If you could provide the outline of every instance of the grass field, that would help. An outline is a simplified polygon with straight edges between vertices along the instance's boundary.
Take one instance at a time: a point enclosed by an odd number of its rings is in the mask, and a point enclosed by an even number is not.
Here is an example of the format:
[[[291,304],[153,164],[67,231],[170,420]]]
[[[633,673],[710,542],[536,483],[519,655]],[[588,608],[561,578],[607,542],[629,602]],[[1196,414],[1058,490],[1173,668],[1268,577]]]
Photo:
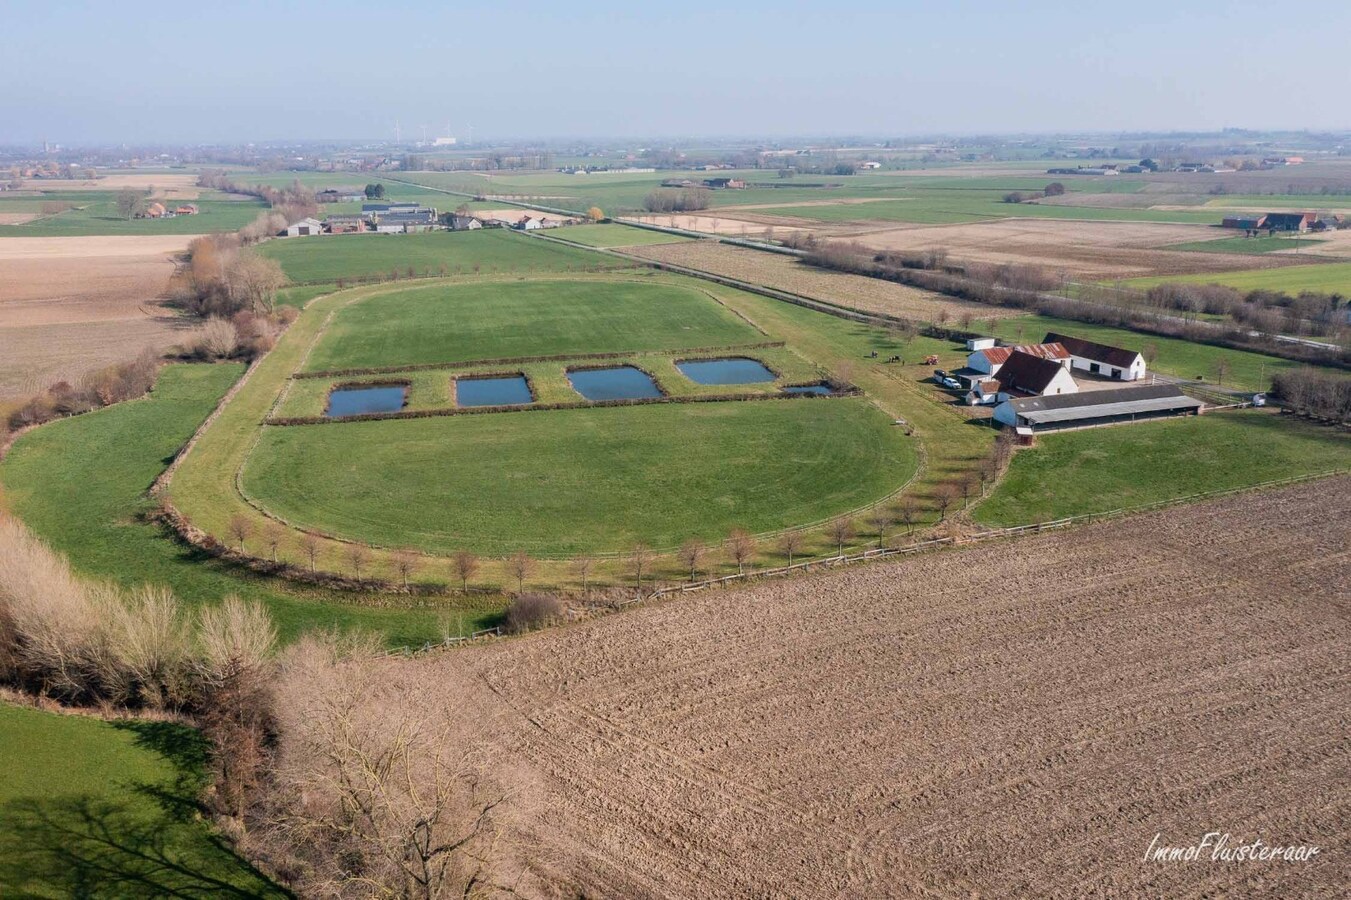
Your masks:
[[[1182,251],[1224,253],[1263,254],[1278,251],[1287,251],[1322,243],[1319,239],[1293,239],[1287,236],[1265,236],[1253,238],[1233,237],[1168,245],[1160,249]]]
[[[481,359],[704,347],[763,341],[765,336],[691,286],[637,281],[548,280],[529,282],[484,282],[476,284],[437,284],[378,294],[341,308],[311,354],[305,369],[320,370],[454,362]]]
[[[53,216],[45,217],[23,225],[0,226],[0,236],[21,236],[44,237],[100,235],[156,235],[201,234],[213,232],[233,232],[253,220],[267,206],[261,201],[251,199],[191,201],[199,207],[199,214],[160,219],[126,219],[119,217],[113,196],[95,192],[93,198],[86,196],[69,202],[80,203],[82,208],[73,208]],[[7,208],[0,205],[0,213]]]
[[[571,242],[599,248],[623,247],[685,242],[691,239],[680,236],[619,224],[607,223],[601,224],[569,227],[551,232],[551,236]]]
[[[764,213],[827,222],[892,221],[922,224],[954,224],[1001,218],[1043,218],[1077,220],[1180,223],[1213,223],[1215,212],[1160,210],[1145,208],[1074,206],[1003,203],[1001,191],[939,190],[914,190],[909,197],[866,203],[775,208]]]
[[[522,549],[540,555],[623,550],[637,542],[668,548],[693,535],[716,541],[736,526],[759,532],[810,522],[876,500],[902,484],[916,466],[912,447],[882,413],[863,400],[831,399],[667,405],[554,411],[267,429],[244,471],[244,491],[287,520],[385,546],[412,545],[439,553],[462,549],[500,555]]]
[[[1332,428],[1310,424],[1268,411],[1249,410],[1210,414],[1199,417],[1040,436],[1036,448],[1019,451],[993,494],[973,512],[977,520],[992,525],[1010,525],[1134,506],[1199,492],[1225,489],[1301,475],[1351,468],[1351,437]]]
[[[1281,371],[1298,369],[1302,363],[1263,354],[1197,343],[1178,338],[1159,336],[1118,328],[1034,315],[997,320],[994,334],[998,337],[1013,343],[1038,343],[1049,331],[1070,335],[1128,349],[1142,350],[1148,344],[1158,349],[1158,356],[1150,368],[1161,373],[1191,379],[1201,376],[1213,383],[1216,379],[1216,363],[1223,358],[1231,369],[1224,379],[1224,385],[1256,390],[1269,390],[1272,376]]]
[[[1185,276],[1163,276],[1135,279],[1124,282],[1129,286],[1147,288],[1163,283],[1177,283],[1221,284],[1245,291],[1261,289],[1294,294],[1304,291],[1338,293],[1344,296],[1351,296],[1351,263],[1319,263],[1310,265]]]
[[[67,557],[81,574],[110,579],[129,587],[149,583],[168,585],[186,603],[214,603],[231,593],[266,603],[285,640],[311,628],[360,627],[383,633],[391,644],[419,644],[440,634],[438,611],[362,605],[360,598],[305,588],[274,579],[249,576],[189,550],[167,537],[158,526],[141,520],[150,507],[145,491],[241,372],[239,365],[170,365],[163,370],[152,396],[44,426],[21,437],[0,466],[4,505]],[[489,604],[456,608],[468,626],[491,620],[498,608]]]
[[[0,895],[11,897],[287,897],[231,852],[196,814],[197,795],[202,788],[206,748],[198,733],[177,724],[133,721],[113,723],[0,704],[0,882]]]
[[[277,260],[293,282],[331,282],[341,278],[397,275],[404,278],[410,266],[418,274],[440,274],[443,265],[448,273],[463,272],[530,274],[549,272],[579,271],[585,268],[620,268],[628,265],[624,261],[546,241],[539,241],[498,228],[469,232],[436,232],[402,235],[363,234],[296,238],[266,242],[259,251]]]

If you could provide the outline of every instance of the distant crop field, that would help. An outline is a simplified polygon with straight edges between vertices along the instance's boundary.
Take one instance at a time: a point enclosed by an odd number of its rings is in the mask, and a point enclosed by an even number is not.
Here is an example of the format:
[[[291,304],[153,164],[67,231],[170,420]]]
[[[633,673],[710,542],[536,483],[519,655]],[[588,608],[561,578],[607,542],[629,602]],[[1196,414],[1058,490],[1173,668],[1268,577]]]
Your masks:
[[[436,232],[395,235],[368,234],[332,235],[274,240],[261,245],[260,252],[277,260],[293,282],[332,282],[340,278],[380,277],[395,274],[405,278],[410,267],[416,275],[440,274],[444,265],[447,274],[477,272],[482,274],[560,272],[600,268],[622,268],[628,265],[625,261],[496,229],[487,229],[471,232]]]
[[[486,282],[479,284],[431,285],[377,294],[340,309],[310,356],[306,369],[317,370],[456,362],[466,360],[703,347],[760,342],[765,336],[692,286],[636,281],[586,281],[544,280],[532,282]]]
[[[1028,203],[1004,203],[1002,192],[970,190],[933,190],[914,191],[913,196],[863,204],[822,205],[775,208],[774,215],[831,222],[872,221],[894,221],[921,224],[965,223],[998,218],[1032,218],[1099,221],[1182,223],[1213,223],[1216,213],[1115,207],[1069,206]]]
[[[1207,283],[1221,284],[1245,291],[1262,289],[1294,294],[1305,291],[1340,293],[1344,296],[1351,296],[1351,263],[1320,263],[1316,264],[1269,269],[1198,275],[1142,278],[1126,281],[1128,285],[1145,288],[1168,282]]]
[[[574,226],[552,232],[551,236],[572,242],[599,248],[625,247],[688,242],[690,238],[677,235],[619,224],[598,224],[595,225]]]
[[[1258,482],[1351,469],[1351,436],[1330,427],[1301,422],[1268,410],[1241,410],[1156,422],[1038,436],[1037,447],[1017,452],[1004,479],[974,513],[977,521],[996,526],[1055,519],[1151,503],[1186,494],[1228,489]]]

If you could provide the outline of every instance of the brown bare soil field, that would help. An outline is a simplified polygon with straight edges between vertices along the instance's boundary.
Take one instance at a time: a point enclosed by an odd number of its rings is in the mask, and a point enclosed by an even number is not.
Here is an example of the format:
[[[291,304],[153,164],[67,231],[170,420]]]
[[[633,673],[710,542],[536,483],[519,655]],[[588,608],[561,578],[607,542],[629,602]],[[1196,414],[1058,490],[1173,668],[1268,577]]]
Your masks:
[[[793,292],[837,305],[872,313],[881,313],[932,322],[944,313],[955,321],[967,313],[981,319],[1014,315],[1019,311],[966,302],[900,284],[856,275],[824,271],[807,266],[788,256],[707,241],[628,247],[625,252],[646,258],[685,266],[770,287]]]
[[[842,230],[804,220],[767,216],[751,213],[742,213],[738,215],[706,214],[675,214],[647,215],[636,217],[637,221],[652,224],[708,233],[756,238],[763,237],[768,227],[772,227],[776,234],[782,235],[791,232],[832,233]]]
[[[1261,255],[1180,252],[1158,249],[1165,245],[1224,237],[1208,226],[1150,223],[1087,222],[1021,218],[969,224],[879,229],[851,234],[850,239],[879,250],[917,251],[946,248],[954,259],[995,263],[1034,264],[1065,272],[1078,279],[1091,280],[1133,277],[1150,274],[1181,274],[1238,270],[1287,265],[1293,261]]]
[[[30,212],[28,213],[0,213],[0,225],[21,225],[36,219],[41,213]]]
[[[189,200],[198,198],[200,193],[196,174],[144,174],[121,173],[105,175],[95,179],[75,180],[45,179],[28,179],[21,186],[25,189],[55,191],[79,191],[83,190],[100,191],[111,191],[129,188],[140,190],[153,189],[153,196],[159,198]]]
[[[87,372],[131,357],[148,345],[162,350],[182,340],[182,323],[158,303],[174,267],[173,255],[184,250],[193,236],[16,237],[0,239],[0,397],[20,395],[43,389],[56,380],[74,381]]]
[[[735,590],[697,594],[515,640],[426,659],[373,663],[374,704],[418,703],[430,730],[445,722],[486,754],[511,797],[500,848],[525,847],[539,878],[518,885],[522,895],[646,897],[830,897],[1335,896],[1345,891],[1344,847],[1351,836],[1350,666],[1351,560],[1345,524],[1351,511],[1351,477],[1272,490],[1057,533]],[[1188,847],[1212,829],[1277,845],[1316,844],[1323,854],[1306,863],[1144,862],[1150,841]],[[303,688],[293,684],[281,707],[304,710]]]

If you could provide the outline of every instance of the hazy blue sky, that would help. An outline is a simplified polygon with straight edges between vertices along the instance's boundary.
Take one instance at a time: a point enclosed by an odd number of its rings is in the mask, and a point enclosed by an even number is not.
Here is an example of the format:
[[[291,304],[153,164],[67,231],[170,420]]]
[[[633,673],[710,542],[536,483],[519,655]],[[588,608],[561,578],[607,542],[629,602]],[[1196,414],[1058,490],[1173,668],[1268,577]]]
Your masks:
[[[206,141],[336,137],[391,137],[397,119],[406,138],[451,127],[462,138],[471,124],[476,138],[554,136],[905,134],[1069,130],[1351,127],[1345,53],[1351,30],[1351,3],[1318,4],[1316,9],[1259,2],[976,2],[640,2],[344,2],[127,3],[0,0],[0,142]]]

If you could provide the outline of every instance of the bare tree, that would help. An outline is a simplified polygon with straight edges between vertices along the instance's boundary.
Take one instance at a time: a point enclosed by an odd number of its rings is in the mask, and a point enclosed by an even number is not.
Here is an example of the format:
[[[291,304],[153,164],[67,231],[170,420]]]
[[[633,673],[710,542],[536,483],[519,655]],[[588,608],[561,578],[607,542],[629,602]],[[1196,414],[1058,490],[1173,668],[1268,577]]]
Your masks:
[[[147,194],[128,187],[118,192],[115,199],[116,207],[119,215],[125,219],[130,219],[143,211]]]
[[[246,542],[253,532],[253,526],[249,519],[242,514],[235,514],[228,522],[228,534],[238,543],[240,554],[244,553]]]
[[[228,294],[240,308],[245,308],[257,313],[270,313],[274,310],[277,291],[288,282],[279,264],[274,260],[250,250],[240,252],[226,268],[225,277]]]
[[[847,516],[841,516],[832,521],[827,529],[831,538],[837,545],[837,555],[844,556],[844,543],[853,537],[855,530],[854,521]]]
[[[977,476],[971,472],[958,479],[957,487],[963,499],[963,510],[968,507],[971,494],[975,491],[978,483]]]
[[[401,549],[393,554],[392,563],[395,570],[399,575],[406,591],[410,585],[410,579],[419,569],[421,565],[421,557],[411,549]]]
[[[735,529],[729,535],[725,542],[726,551],[730,559],[737,565],[739,574],[744,574],[746,564],[752,560],[757,550],[757,543],[754,537],[744,529]]]
[[[316,563],[317,557],[321,544],[319,537],[313,533],[303,532],[298,540],[298,544],[301,551],[308,559],[312,572],[316,572]]]
[[[577,573],[581,580],[583,593],[587,592],[589,588],[589,575],[595,563],[595,559],[587,555],[581,555],[573,559],[573,568]]]
[[[913,528],[918,516],[918,506],[914,498],[907,495],[902,498],[897,508],[897,515],[899,519],[907,528],[907,534],[913,534]]]
[[[940,521],[944,521],[946,517],[946,512],[955,500],[959,492],[957,487],[951,483],[945,482],[937,486],[934,492],[934,497],[935,503],[940,511]]]
[[[698,539],[690,539],[685,542],[678,551],[678,557],[689,570],[689,579],[692,583],[696,577],[697,568],[703,560],[707,551],[706,545]]]
[[[1217,385],[1223,385],[1225,379],[1231,371],[1231,362],[1228,356],[1222,355],[1216,358],[1212,366],[1216,379]]]
[[[354,572],[357,581],[362,582],[362,568],[369,561],[370,551],[366,545],[359,543],[351,543],[346,546],[345,555]]]
[[[877,545],[880,549],[885,546],[887,532],[895,521],[894,512],[888,508],[878,506],[869,517],[869,522],[873,527],[877,537]]]
[[[634,572],[638,591],[641,592],[642,586],[642,577],[645,570],[652,560],[653,556],[652,551],[646,545],[639,543],[633,547],[629,554],[629,560]]]
[[[790,531],[783,534],[779,541],[779,552],[787,557],[789,566],[793,566],[795,555],[800,551],[803,541],[803,536],[801,532],[795,531]]]
[[[519,551],[507,559],[507,568],[510,573],[518,582],[518,593],[523,592],[523,582],[533,571],[535,567],[535,561],[523,551]]]
[[[461,550],[454,553],[451,560],[453,569],[462,582],[462,592],[467,593],[467,583],[478,571],[480,567],[480,561],[476,555],[468,551]]]
[[[274,563],[278,562],[278,549],[285,534],[285,528],[279,522],[269,519],[264,525],[262,533],[264,543],[267,548]]]

